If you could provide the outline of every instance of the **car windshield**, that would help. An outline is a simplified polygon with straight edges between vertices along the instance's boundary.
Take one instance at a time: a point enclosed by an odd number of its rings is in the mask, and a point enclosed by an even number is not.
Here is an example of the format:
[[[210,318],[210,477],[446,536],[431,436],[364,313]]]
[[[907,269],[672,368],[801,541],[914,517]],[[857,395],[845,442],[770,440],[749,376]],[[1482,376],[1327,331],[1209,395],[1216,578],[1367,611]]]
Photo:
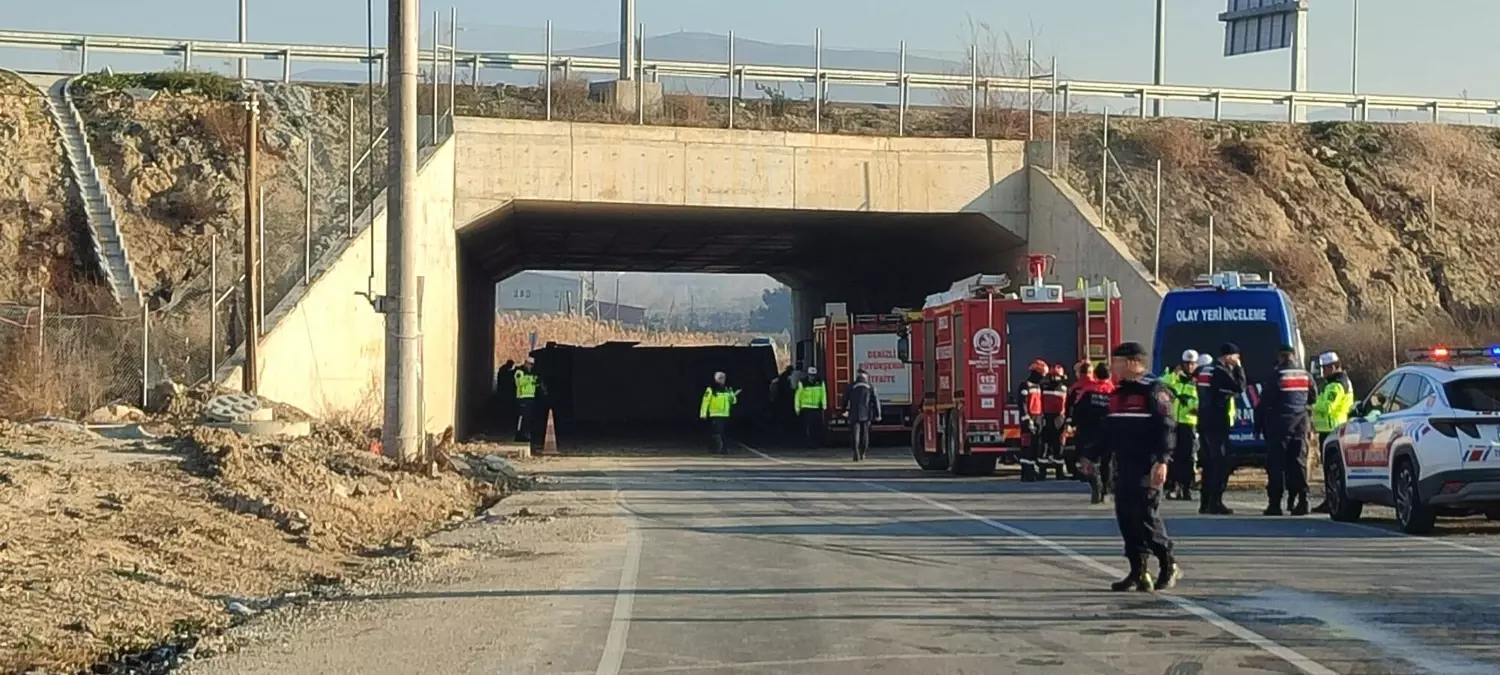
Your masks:
[[[1482,412],[1500,412],[1500,377],[1487,377],[1457,380],[1443,385],[1450,406],[1459,410]]]
[[[1241,350],[1242,362],[1248,377],[1255,382],[1275,366],[1278,348],[1285,342],[1280,325],[1272,322],[1195,322],[1170,324],[1163,330],[1159,345],[1161,362],[1172,364],[1183,351],[1191,349],[1217,357],[1221,345],[1228,342],[1235,343]]]

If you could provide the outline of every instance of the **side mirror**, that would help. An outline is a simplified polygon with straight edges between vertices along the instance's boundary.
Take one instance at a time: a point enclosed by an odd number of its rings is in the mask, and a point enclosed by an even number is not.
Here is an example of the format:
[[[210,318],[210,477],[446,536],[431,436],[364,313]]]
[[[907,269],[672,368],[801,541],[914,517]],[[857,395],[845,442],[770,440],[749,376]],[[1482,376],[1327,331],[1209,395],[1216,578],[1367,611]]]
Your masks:
[[[896,350],[898,359],[904,363],[910,363],[910,338],[906,335],[899,335],[897,339]]]

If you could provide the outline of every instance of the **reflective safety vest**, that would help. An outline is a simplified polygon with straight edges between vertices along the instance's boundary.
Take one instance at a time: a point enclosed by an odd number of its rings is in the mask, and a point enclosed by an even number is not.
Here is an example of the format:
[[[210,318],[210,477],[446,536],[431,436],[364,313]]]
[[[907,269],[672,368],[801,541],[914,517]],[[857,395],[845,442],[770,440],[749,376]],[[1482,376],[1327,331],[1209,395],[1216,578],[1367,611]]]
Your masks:
[[[731,407],[737,402],[737,395],[735,391],[730,389],[716,390],[712,387],[708,387],[705,392],[700,407],[700,418],[726,418],[730,416]]]
[[[1340,371],[1332,375],[1321,391],[1313,406],[1313,422],[1314,430],[1319,433],[1329,433],[1347,420],[1355,403],[1355,399],[1350,380],[1344,372]]]
[[[1042,391],[1039,384],[1028,379],[1022,382],[1019,389],[1019,403],[1023,416],[1037,417],[1043,414],[1042,399]]]
[[[804,381],[797,384],[794,400],[794,410],[798,412],[805,410],[822,410],[827,408],[826,384],[821,380],[814,384],[808,384]]]
[[[1175,420],[1179,425],[1196,426],[1198,421],[1198,389],[1195,376],[1191,374],[1185,374],[1176,369],[1170,369],[1158,379],[1174,396],[1173,415]]]
[[[523,369],[517,369],[514,374],[516,393],[517,399],[531,399],[535,397],[538,385],[539,379],[535,374]]]

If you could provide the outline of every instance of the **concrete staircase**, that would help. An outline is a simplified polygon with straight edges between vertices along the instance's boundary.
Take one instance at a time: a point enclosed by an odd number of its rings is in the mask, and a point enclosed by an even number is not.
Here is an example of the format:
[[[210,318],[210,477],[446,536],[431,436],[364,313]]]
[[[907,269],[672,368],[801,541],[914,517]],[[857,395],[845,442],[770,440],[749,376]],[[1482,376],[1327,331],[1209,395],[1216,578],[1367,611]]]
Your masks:
[[[70,173],[86,211],[91,238],[98,262],[113,295],[120,306],[127,311],[140,308],[142,300],[126,246],[107,190],[101,183],[82,118],[72,101],[70,93],[71,77],[54,80],[47,88],[49,109],[60,130]]]

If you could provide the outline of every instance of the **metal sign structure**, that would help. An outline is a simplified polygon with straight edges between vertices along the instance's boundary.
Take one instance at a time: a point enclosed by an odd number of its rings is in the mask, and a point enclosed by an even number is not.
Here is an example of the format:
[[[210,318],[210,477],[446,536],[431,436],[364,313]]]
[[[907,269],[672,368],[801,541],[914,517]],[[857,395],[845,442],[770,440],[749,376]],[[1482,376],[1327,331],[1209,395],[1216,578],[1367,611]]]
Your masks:
[[[1228,57],[1286,49],[1291,49],[1291,90],[1294,95],[1288,103],[1292,110],[1291,119],[1296,122],[1306,121],[1304,108],[1296,103],[1295,93],[1307,91],[1307,24],[1308,0],[1227,0],[1227,9],[1217,17],[1225,26],[1224,55]]]

